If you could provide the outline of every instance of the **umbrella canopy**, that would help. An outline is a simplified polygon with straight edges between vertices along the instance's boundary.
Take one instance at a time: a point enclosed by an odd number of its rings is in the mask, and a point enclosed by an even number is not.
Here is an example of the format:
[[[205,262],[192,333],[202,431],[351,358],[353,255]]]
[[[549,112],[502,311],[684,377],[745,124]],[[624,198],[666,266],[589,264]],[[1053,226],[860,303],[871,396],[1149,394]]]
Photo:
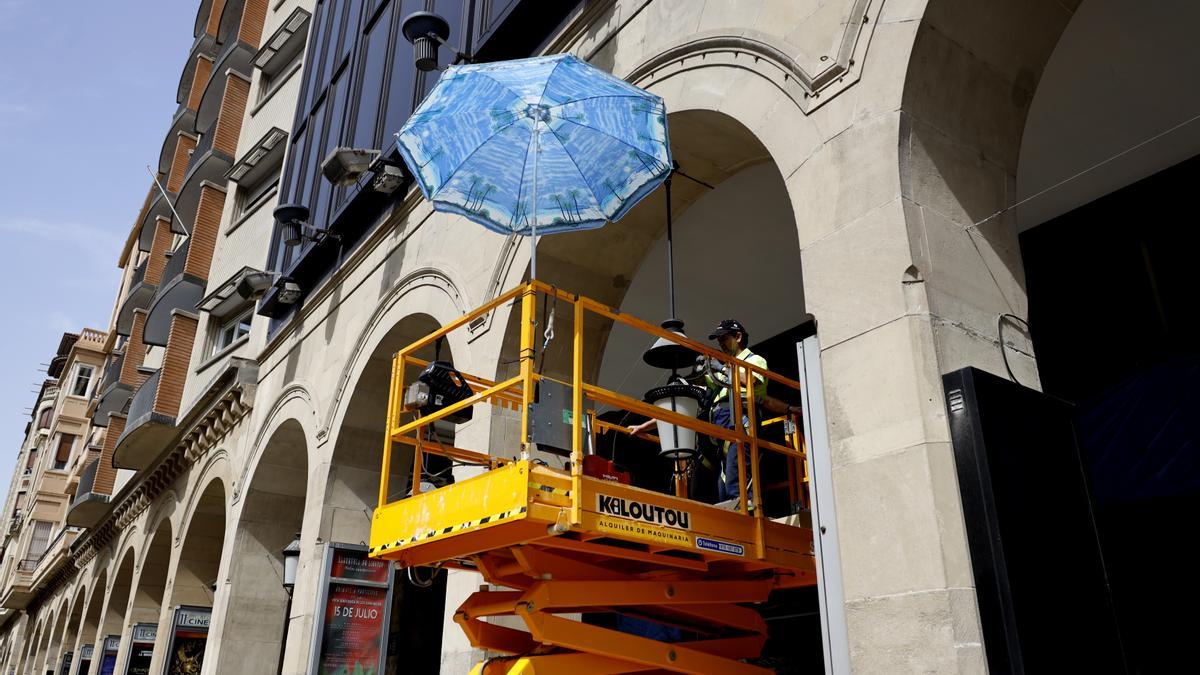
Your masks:
[[[437,210],[457,213],[496,232],[535,235],[595,228],[618,219],[669,176],[672,164],[667,140],[666,113],[662,99],[595,68],[567,53],[554,56],[450,67],[396,137],[399,150],[423,192]]]

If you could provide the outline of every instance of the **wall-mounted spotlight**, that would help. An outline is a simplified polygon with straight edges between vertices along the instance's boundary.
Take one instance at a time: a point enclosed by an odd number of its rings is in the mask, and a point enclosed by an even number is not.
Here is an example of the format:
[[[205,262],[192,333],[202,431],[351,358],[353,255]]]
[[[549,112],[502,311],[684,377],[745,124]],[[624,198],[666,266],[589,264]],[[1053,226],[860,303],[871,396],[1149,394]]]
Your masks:
[[[321,167],[324,177],[335,185],[346,186],[354,184],[362,174],[368,171],[373,163],[380,155],[379,150],[344,147],[337,147],[329,153],[322,163]]]
[[[420,11],[409,15],[402,21],[402,32],[406,40],[414,45],[414,62],[418,70],[426,72],[438,69],[438,47],[444,44],[455,56],[454,63],[472,63],[472,57],[459,51],[457,47],[449,43],[450,27],[448,21],[435,13]]]
[[[275,282],[274,287],[279,290],[276,297],[279,304],[289,305],[294,304],[300,299],[301,293],[301,288],[295,280],[287,276],[282,276]]]
[[[338,147],[331,151],[321,164],[323,176],[334,185],[347,186],[355,184],[364,173],[372,173],[371,190],[385,194],[392,194],[403,184],[404,174],[400,164],[382,156],[380,150],[348,147]]]
[[[283,244],[289,247],[300,245],[305,240],[321,243],[329,239],[340,241],[340,235],[329,231],[312,227],[308,222],[310,214],[308,207],[297,204],[284,204],[276,207],[273,212],[276,221],[279,225]]]
[[[247,300],[259,297],[268,291],[274,284],[277,277],[276,273],[268,272],[256,271],[245,274],[238,282],[235,288],[236,293],[242,298]]]

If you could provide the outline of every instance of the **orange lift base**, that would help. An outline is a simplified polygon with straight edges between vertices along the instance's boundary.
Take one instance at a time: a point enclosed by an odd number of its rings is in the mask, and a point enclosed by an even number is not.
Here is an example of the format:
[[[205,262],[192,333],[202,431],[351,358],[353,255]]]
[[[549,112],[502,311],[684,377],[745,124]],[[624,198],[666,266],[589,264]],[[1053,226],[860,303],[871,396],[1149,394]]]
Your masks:
[[[481,664],[474,672],[518,674],[569,673],[573,675],[630,672],[727,673],[766,673],[770,671],[740,661],[759,656],[766,637],[766,624],[757,612],[740,604],[765,601],[772,590],[816,584],[811,530],[588,476],[578,477],[578,494],[571,493],[572,475],[524,460],[512,462],[464,481],[379,507],[374,514],[370,554],[408,567],[433,565],[479,571],[490,585],[515,590],[482,590],[472,595],[454,616],[475,647],[503,655]],[[614,612],[680,628],[692,638],[682,642],[661,642],[564,617],[594,612]],[[483,620],[499,616],[519,617],[526,631]]]

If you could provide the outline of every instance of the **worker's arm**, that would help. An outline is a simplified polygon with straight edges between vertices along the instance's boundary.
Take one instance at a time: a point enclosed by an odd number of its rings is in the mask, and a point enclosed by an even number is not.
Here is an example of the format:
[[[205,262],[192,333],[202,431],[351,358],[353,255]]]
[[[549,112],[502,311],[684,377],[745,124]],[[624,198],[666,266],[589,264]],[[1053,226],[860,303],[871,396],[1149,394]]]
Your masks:
[[[802,412],[800,406],[794,406],[774,397],[765,394],[757,397],[755,402],[768,412],[778,415],[798,415]]]
[[[642,423],[635,425],[628,426],[629,433],[634,436],[638,436],[643,433],[652,426],[656,424],[657,420],[651,418]]]

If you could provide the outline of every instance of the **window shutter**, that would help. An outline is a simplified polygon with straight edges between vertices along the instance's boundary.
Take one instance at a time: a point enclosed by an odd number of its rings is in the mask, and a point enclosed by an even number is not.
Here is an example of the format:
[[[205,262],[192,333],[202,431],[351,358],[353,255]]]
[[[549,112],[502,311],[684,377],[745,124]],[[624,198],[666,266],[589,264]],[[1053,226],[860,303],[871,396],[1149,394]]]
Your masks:
[[[71,434],[61,434],[56,456],[56,462],[65,463],[69,460],[76,436]]]
[[[29,551],[29,559],[39,559],[45,552],[48,546],[52,527],[52,523],[45,521],[35,521]]]

